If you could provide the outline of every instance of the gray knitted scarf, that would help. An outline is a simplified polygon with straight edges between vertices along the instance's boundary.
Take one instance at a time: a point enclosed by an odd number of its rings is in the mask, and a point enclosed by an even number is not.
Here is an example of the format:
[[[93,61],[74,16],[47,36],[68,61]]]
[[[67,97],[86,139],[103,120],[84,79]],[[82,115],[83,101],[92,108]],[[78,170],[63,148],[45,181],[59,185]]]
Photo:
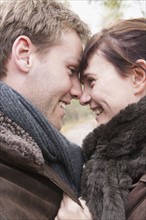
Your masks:
[[[53,168],[60,176],[65,182],[69,184],[74,191],[79,195],[80,182],[81,172],[82,172],[83,160],[80,147],[74,144],[69,142],[63,135],[48,122],[39,111],[35,108],[23,97],[11,88],[2,82],[0,82],[0,111],[6,115],[13,121],[23,128],[35,141],[38,145],[42,151],[44,157],[49,166]]]

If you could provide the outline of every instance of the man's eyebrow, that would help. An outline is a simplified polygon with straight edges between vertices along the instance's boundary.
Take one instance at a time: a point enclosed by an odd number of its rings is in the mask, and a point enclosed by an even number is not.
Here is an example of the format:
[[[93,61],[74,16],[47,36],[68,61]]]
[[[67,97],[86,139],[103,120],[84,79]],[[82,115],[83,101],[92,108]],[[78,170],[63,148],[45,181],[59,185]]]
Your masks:
[[[73,56],[69,57],[68,56],[67,61],[69,61],[73,63],[73,64],[79,66],[81,59]]]

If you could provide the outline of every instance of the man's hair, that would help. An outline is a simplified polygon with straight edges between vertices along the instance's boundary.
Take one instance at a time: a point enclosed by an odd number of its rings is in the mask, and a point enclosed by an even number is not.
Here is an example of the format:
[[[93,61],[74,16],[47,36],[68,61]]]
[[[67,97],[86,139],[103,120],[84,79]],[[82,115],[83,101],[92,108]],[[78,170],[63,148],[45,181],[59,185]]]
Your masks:
[[[88,64],[88,62],[92,56],[94,54],[98,51],[102,52],[102,53],[107,60],[113,64],[121,75],[126,76],[128,75],[130,70],[135,66],[139,66],[139,65],[136,61],[140,59],[142,59],[146,60],[146,18],[134,18],[132,19],[120,20],[109,26],[105,28],[100,32],[94,35],[93,36],[88,43],[87,47],[84,51],[82,59],[80,64],[80,68],[81,76],[83,71],[87,68]],[[140,67],[143,69],[142,65]]]
[[[44,49],[48,48],[56,44],[60,40],[62,32],[71,29],[77,33],[81,40],[84,45],[87,41],[89,39],[90,33],[89,29],[86,23],[83,22],[77,14],[72,11],[64,4],[55,0],[18,0],[4,1],[0,3],[0,78],[6,74],[6,64],[11,54],[12,46],[14,42],[18,36],[23,35],[28,36],[32,42],[36,47],[38,51],[43,53]]]

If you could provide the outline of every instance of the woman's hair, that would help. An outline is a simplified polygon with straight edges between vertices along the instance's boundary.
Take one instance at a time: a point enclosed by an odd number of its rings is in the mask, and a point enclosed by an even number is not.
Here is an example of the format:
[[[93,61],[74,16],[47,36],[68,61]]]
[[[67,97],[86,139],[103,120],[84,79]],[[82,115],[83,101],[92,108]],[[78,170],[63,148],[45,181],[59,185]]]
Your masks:
[[[135,66],[140,66],[142,69],[143,67],[138,64],[137,60],[142,59],[146,60],[146,18],[134,18],[136,19],[122,20],[121,20],[106,28],[102,29],[102,31],[94,35],[93,36],[88,43],[84,51],[81,62],[80,67],[80,72],[82,76],[82,73],[87,67],[89,59],[98,51],[100,51],[106,59],[114,65],[120,74],[122,74],[125,76],[128,74],[129,70]]]
[[[80,18],[77,14],[72,11],[64,4],[58,1],[54,0],[12,0],[0,2],[0,77],[6,74],[6,64],[11,54],[12,50],[12,46],[17,37],[21,35],[25,35],[29,37],[33,44],[37,47],[38,51],[43,53],[45,49],[50,47],[57,43],[60,40],[62,32],[63,32],[69,29],[74,30],[78,35],[83,43],[84,45],[89,40],[90,32],[88,26]]]

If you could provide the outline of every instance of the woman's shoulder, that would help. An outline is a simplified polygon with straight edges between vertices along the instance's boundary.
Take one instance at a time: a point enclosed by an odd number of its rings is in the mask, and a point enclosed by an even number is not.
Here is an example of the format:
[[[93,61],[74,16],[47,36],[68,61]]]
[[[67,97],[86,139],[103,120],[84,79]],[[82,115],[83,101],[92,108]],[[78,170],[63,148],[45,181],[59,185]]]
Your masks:
[[[127,220],[135,220],[133,219],[145,220],[146,218],[146,209],[145,211],[146,205],[146,172],[145,174],[141,176],[141,177],[137,183],[133,185],[133,187],[129,194],[128,199],[127,217]]]

